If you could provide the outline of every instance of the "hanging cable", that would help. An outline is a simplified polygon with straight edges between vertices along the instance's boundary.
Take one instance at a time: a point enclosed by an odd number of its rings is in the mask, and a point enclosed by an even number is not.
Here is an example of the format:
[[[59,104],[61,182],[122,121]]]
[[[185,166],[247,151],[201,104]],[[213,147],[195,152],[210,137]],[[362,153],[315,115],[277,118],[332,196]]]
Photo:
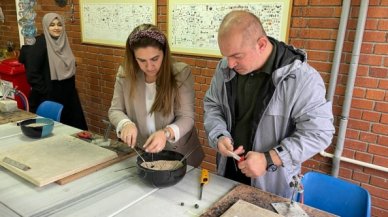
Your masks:
[[[23,104],[24,109],[28,112],[29,112],[29,104],[28,99],[24,93],[17,89],[16,89],[17,87],[13,88],[12,89],[10,92],[11,92],[16,96],[18,96],[21,100]]]
[[[27,112],[29,112],[29,104],[28,99],[24,93],[18,90],[16,90],[17,95],[21,98],[24,103],[24,107]]]

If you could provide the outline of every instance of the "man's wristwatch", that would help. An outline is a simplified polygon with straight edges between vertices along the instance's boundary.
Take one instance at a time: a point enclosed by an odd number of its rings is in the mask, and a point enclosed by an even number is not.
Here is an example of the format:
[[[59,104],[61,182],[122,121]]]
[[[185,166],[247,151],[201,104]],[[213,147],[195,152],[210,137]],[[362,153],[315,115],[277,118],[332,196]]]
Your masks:
[[[264,152],[264,153],[266,160],[267,164],[266,169],[268,172],[275,172],[277,169],[277,167],[273,162],[269,152]]]
[[[166,137],[167,141],[170,140],[171,136],[171,134],[169,130],[165,128],[163,130]]]

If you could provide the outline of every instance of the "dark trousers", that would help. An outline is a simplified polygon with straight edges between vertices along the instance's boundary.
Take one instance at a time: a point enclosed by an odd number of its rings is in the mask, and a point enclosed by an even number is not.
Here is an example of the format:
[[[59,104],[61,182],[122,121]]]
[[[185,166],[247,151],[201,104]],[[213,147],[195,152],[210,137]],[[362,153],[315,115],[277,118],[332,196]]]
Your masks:
[[[238,167],[237,165],[237,161],[234,159],[228,156],[227,161],[225,175],[226,179],[227,178],[238,182],[249,185],[251,184],[251,178],[248,177],[244,175]]]

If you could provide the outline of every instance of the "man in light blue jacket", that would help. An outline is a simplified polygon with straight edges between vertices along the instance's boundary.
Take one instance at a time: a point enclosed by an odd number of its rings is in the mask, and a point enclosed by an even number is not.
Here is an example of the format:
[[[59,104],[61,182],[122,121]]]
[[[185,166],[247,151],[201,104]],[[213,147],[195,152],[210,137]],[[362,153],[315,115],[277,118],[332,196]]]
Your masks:
[[[218,150],[217,169],[219,174],[231,179],[241,182],[284,197],[291,197],[292,191],[289,184],[294,176],[301,172],[301,163],[323,150],[330,145],[335,130],[333,125],[332,104],[325,99],[325,85],[319,73],[307,63],[306,54],[300,50],[267,36],[259,20],[254,14],[244,11],[233,11],[225,16],[219,28],[218,39],[220,50],[224,58],[220,61],[204,99],[204,123],[210,146]],[[239,163],[235,162],[229,151],[245,156],[245,160]]]

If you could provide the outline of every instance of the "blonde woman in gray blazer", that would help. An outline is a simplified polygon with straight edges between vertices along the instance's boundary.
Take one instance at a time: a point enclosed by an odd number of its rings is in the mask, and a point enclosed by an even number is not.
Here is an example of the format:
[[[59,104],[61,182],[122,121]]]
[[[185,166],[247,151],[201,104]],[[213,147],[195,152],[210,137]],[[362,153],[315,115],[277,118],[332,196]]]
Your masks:
[[[113,97],[109,111],[109,119],[116,128],[117,134],[120,139],[132,147],[137,146],[150,153],[156,153],[165,150],[174,150],[184,154],[200,145],[194,125],[194,96],[193,79],[190,68],[187,64],[173,61],[167,39],[163,33],[155,26],[151,24],[142,24],[134,29],[127,39],[126,45],[125,58],[122,66],[120,66],[117,74]],[[196,167],[200,165],[204,157],[203,149],[199,147],[188,159],[188,164]]]

